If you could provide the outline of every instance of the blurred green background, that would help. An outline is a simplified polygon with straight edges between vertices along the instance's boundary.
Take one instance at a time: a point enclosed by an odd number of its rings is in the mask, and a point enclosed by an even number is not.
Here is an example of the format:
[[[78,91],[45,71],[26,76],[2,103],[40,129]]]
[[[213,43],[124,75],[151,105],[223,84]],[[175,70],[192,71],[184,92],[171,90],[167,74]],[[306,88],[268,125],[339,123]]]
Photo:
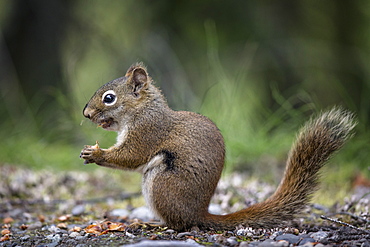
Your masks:
[[[100,85],[124,75],[129,65],[142,60],[157,84],[163,91],[173,109],[199,112],[211,118],[219,127],[224,135],[227,147],[226,171],[247,171],[275,182],[280,179],[287,153],[297,131],[311,114],[336,105],[340,105],[356,113],[359,121],[355,137],[331,163],[327,178],[338,182],[349,181],[358,171],[368,176],[370,139],[369,127],[370,121],[370,2],[366,0],[352,1],[224,1],[124,0],[93,0],[0,0],[0,128],[0,164],[23,165],[29,167],[61,170],[80,169],[87,170],[78,156],[84,144],[94,144],[98,139],[102,148],[110,147],[115,141],[116,134],[99,129],[81,116],[83,107]]]

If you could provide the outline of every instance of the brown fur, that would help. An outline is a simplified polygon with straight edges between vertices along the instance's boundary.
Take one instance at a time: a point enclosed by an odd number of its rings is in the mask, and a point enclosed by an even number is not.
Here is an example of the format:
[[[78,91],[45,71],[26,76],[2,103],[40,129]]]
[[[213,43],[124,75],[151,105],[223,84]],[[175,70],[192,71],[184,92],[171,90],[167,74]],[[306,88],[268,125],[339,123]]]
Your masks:
[[[336,150],[340,149],[349,137],[354,126],[353,115],[340,109],[328,111],[309,121],[301,131],[290,152],[284,177],[275,193],[265,201],[229,215],[213,215],[208,212],[208,205],[217,185],[224,165],[225,151],[223,138],[219,130],[208,118],[192,112],[174,111],[169,108],[159,89],[154,86],[143,64],[137,64],[130,67],[125,76],[103,85],[92,97],[83,110],[84,116],[108,129],[118,132],[117,144],[106,150],[96,146],[85,146],[80,156],[87,163],[94,163],[107,167],[140,171],[143,175],[143,193],[148,205],[167,227],[179,230],[189,229],[192,227],[209,228],[224,230],[233,229],[238,226],[269,228],[278,226],[289,220],[304,207],[317,187],[319,170]],[[115,103],[103,102],[103,96],[109,92],[117,97]]]

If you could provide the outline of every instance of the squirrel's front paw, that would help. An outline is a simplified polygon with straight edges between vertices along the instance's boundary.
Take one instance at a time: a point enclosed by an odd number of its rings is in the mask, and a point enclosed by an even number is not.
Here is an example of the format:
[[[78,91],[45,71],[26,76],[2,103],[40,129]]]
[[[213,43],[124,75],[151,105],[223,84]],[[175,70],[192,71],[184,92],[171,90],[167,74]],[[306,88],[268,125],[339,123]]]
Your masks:
[[[96,163],[98,160],[102,155],[102,151],[99,146],[97,142],[96,145],[93,146],[89,145],[85,145],[83,150],[82,150],[80,154],[80,158],[85,159],[84,164],[92,163]]]

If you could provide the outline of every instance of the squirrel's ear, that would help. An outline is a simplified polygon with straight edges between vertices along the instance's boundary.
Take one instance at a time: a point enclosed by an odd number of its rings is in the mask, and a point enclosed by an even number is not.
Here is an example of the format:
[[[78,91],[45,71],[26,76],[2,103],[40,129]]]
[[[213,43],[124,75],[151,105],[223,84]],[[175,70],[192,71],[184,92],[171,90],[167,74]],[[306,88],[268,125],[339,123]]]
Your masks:
[[[126,84],[131,87],[130,88],[135,96],[139,96],[140,92],[148,87],[150,80],[150,79],[146,70],[141,64],[137,64],[139,65],[131,66],[129,69],[126,74],[127,79]]]

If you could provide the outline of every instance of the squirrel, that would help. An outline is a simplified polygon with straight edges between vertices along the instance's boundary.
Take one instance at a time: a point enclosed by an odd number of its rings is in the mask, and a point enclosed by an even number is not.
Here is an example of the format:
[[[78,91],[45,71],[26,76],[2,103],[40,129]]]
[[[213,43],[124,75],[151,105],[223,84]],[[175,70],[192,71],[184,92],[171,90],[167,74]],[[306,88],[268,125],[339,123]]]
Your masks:
[[[238,227],[266,228],[270,229],[281,226],[289,221],[307,205],[312,194],[317,190],[319,171],[333,154],[353,135],[352,131],[356,124],[353,113],[337,107],[322,113],[308,121],[300,131],[289,153],[283,178],[276,191],[266,200],[236,212],[225,215],[214,215],[208,212],[208,207],[215,190],[223,169],[225,156],[225,149],[223,137],[220,131],[210,119],[197,113],[172,110],[168,105],[160,89],[155,86],[143,63],[136,63],[129,68],[125,76],[109,82],[99,88],[83,109],[83,115],[106,130],[118,132],[116,144],[107,149],[100,148],[98,144],[85,146],[80,154],[85,164],[94,163],[100,166],[141,172],[142,176],[142,191],[145,201],[164,226],[177,230],[186,230],[195,227],[199,229],[232,230]]]

